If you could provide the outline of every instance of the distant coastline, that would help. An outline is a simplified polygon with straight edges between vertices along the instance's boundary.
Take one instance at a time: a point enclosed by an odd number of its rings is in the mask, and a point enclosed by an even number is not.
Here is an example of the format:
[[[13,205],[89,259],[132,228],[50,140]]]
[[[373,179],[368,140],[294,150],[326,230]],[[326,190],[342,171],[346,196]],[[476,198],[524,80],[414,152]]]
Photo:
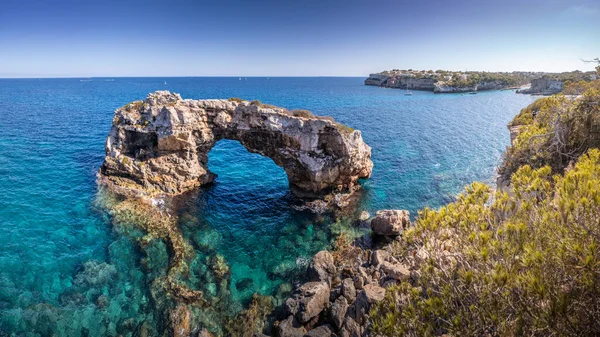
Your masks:
[[[363,83],[367,85],[399,89],[432,91],[436,93],[458,93],[497,90],[517,90],[518,93],[531,94],[549,95],[561,92],[566,81],[589,81],[597,79],[595,73],[577,71],[562,73],[525,72],[487,72],[473,71],[419,70],[410,69],[406,70],[392,69],[394,70],[371,74]],[[524,89],[525,85],[530,87]]]

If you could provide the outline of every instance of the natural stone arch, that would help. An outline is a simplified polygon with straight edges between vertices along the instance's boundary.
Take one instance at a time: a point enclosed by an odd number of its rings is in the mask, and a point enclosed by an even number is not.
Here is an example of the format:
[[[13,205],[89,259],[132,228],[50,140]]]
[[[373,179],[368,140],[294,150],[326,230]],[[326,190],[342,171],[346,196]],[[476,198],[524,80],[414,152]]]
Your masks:
[[[285,109],[241,100],[188,100],[167,91],[158,91],[148,95],[145,101],[134,102],[116,110],[111,130],[106,142],[106,157],[99,174],[100,180],[122,194],[131,195],[174,195],[183,193],[214,180],[214,176],[207,168],[209,150],[221,139],[237,140],[249,151],[268,157],[285,170],[292,191],[300,195],[321,196],[334,191],[348,192],[355,188],[358,178],[369,178],[373,166],[370,147],[363,142],[360,131],[353,130],[328,118],[317,117],[305,112],[293,114]]]

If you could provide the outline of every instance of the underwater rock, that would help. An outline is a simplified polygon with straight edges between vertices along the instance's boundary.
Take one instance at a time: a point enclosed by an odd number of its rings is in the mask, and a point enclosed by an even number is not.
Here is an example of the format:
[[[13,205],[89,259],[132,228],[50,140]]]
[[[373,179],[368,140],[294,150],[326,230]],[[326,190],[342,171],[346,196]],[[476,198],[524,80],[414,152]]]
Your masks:
[[[86,261],[83,265],[84,269],[79,273],[76,276],[73,283],[77,286],[91,286],[93,287],[101,285],[105,285],[113,282],[117,274],[116,267],[107,263],[95,260]]]
[[[170,310],[169,317],[169,326],[172,337],[189,337],[191,332],[191,328],[190,323],[192,315],[190,310],[187,305],[180,304],[174,309]]]
[[[230,271],[229,267],[226,262],[225,258],[221,255],[220,254],[216,254],[211,258],[210,263],[210,267],[217,277],[221,279],[225,279],[228,278]]]
[[[207,169],[208,153],[219,139],[237,140],[250,151],[270,158],[285,170],[292,191],[299,196],[321,196],[334,191],[352,191],[357,185],[357,179],[370,177],[372,169],[371,150],[363,141],[360,131],[351,129],[328,118],[318,117],[308,113],[299,114],[281,108],[240,100],[190,100],[166,91],[157,91],[148,95],[145,101],[136,101],[116,110],[111,129],[106,141],[106,156],[99,173],[99,181],[121,195],[177,195],[213,181],[215,176]]]
[[[375,217],[371,221],[371,227],[373,231],[377,234],[387,236],[396,236],[401,234],[404,229],[410,225],[410,215],[408,211],[404,210],[381,210],[377,211]]]
[[[105,308],[109,306],[110,302],[109,298],[105,295],[101,295],[97,297],[96,302],[97,307],[101,309]]]
[[[250,288],[253,284],[254,283],[253,279],[249,278],[243,278],[235,283],[236,288],[238,291],[242,291],[247,289]]]

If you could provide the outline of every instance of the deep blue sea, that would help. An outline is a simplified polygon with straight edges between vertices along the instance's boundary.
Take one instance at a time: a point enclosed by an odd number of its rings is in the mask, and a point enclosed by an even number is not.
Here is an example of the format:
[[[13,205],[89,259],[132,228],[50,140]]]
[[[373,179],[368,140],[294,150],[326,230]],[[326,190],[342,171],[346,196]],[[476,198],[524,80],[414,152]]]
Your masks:
[[[133,336],[144,320],[158,322],[148,291],[149,277],[141,266],[141,256],[134,239],[113,229],[110,216],[97,202],[96,173],[104,158],[104,143],[116,108],[156,90],[169,90],[194,99],[239,97],[294,109],[307,109],[318,115],[326,115],[361,131],[365,142],[372,147],[373,176],[363,182],[363,198],[358,208],[372,213],[382,208],[409,209],[413,215],[424,206],[437,207],[451,201],[465,185],[475,181],[494,182],[496,166],[510,138],[505,124],[534,98],[509,91],[482,92],[476,95],[443,94],[415,91],[412,96],[405,96],[403,91],[363,85],[363,78],[125,78],[80,80],[76,79],[0,79],[0,335],[47,336]],[[219,141],[209,154],[209,168],[219,176],[215,184],[200,191],[181,211],[181,226],[185,237],[203,258],[192,263],[199,271],[210,256],[220,254],[231,268],[231,281],[224,286],[207,276],[196,280],[196,286],[208,294],[227,293],[231,312],[240,311],[254,292],[278,296],[288,293],[293,283],[299,281],[306,262],[318,250],[329,247],[336,234],[346,231],[369,235],[346,224],[303,216],[290,207],[290,198],[285,172],[268,158],[249,153],[237,141]],[[215,320],[209,317],[202,322],[214,331],[220,330]]]

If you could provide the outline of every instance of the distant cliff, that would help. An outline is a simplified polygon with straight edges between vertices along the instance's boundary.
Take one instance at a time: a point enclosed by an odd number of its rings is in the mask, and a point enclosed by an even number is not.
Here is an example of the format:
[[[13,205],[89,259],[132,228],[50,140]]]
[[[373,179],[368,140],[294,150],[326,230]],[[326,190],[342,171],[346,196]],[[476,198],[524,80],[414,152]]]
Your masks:
[[[364,81],[365,85],[381,86],[381,87],[432,91],[436,93],[451,93],[514,88],[529,83],[529,79],[533,77],[535,73],[523,73],[519,72],[511,73],[464,72],[453,72],[440,70],[436,71],[406,70],[399,70],[395,70],[372,74]]]
[[[558,93],[563,90],[564,81],[560,80],[553,79],[546,77],[541,78],[532,80],[530,88],[523,89],[516,92],[518,93],[527,94],[546,95],[550,95]]]
[[[561,92],[566,81],[590,81],[595,78],[593,73],[577,71],[561,73],[521,72],[480,72],[474,71],[470,72],[450,71],[439,70],[435,71],[429,70],[403,70],[396,69],[372,74],[364,81],[365,85],[414,90],[421,90],[432,91],[436,93],[457,93],[490,90],[517,89],[531,82],[531,88],[519,90],[518,93],[549,95]]]

